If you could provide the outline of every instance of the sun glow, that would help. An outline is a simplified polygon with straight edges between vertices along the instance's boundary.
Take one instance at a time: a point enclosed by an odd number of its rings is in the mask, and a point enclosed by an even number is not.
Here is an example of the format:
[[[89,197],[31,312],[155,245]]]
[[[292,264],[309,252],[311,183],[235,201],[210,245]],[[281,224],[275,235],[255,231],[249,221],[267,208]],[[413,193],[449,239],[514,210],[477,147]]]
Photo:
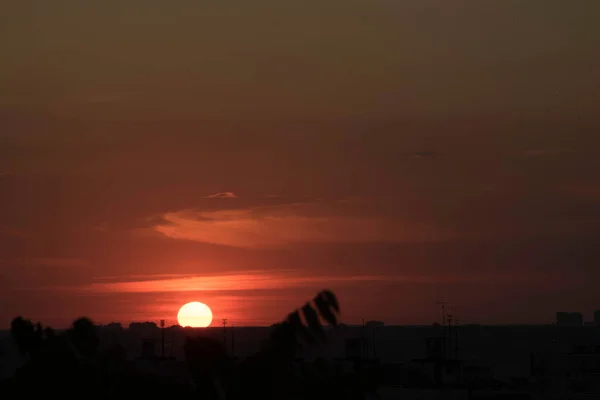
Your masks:
[[[207,327],[211,324],[213,317],[212,311],[207,305],[200,302],[191,302],[182,306],[179,311],[177,317],[178,323],[183,327]]]

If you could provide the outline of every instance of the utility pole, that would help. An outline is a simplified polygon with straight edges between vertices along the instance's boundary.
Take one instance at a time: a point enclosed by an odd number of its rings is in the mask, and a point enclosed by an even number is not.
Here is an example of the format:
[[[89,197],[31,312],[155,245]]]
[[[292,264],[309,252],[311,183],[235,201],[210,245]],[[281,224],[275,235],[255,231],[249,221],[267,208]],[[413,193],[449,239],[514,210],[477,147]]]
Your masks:
[[[442,325],[443,333],[442,338],[443,336],[443,342],[442,342],[444,347],[443,352],[443,354],[445,354],[447,350],[444,348],[447,346],[446,325],[446,318],[447,320],[446,311],[446,305],[450,303],[449,302],[441,300],[442,301],[438,301],[435,303],[441,306],[442,316]]]
[[[448,359],[452,359],[452,327],[453,315],[451,314],[447,314],[448,328],[448,352],[447,350],[448,355]]]
[[[235,357],[235,342],[234,335],[235,329],[234,331],[234,327],[232,324],[231,335],[231,341],[232,357]]]
[[[160,320],[161,334],[161,358],[164,359],[165,357],[165,320],[163,319]]]
[[[365,322],[363,317],[362,322],[362,347],[361,345],[362,358],[365,359],[367,358],[367,350],[366,341]]]
[[[222,321],[223,327],[223,343],[226,349],[227,346],[226,339],[226,332],[227,318],[224,318],[220,321]]]
[[[377,328],[375,325],[373,328],[372,335],[372,339],[373,345],[372,343],[373,351],[373,357],[376,361],[377,360],[376,343],[376,334]]]
[[[445,306],[451,303],[449,302],[441,300],[439,301],[437,301],[436,304],[441,306],[442,316],[442,325],[444,325],[446,321],[446,311],[445,313],[446,308]]]
[[[454,317],[455,331],[455,336],[454,340],[455,346],[454,350],[455,354],[455,358],[458,359],[459,349],[459,328],[458,330],[459,319],[458,315],[459,309],[460,308],[456,307],[454,309],[455,319]]]

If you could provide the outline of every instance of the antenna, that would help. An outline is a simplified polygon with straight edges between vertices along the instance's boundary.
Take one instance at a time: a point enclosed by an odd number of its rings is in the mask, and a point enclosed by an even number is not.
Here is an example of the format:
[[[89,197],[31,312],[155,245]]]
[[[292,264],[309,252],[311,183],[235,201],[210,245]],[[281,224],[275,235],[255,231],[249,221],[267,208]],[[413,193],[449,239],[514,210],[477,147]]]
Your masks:
[[[453,307],[452,310],[454,314],[454,319],[455,325],[458,325],[459,323],[459,316],[458,318],[459,312],[459,307]]]
[[[454,330],[455,334],[454,343],[455,347],[454,348],[455,358],[458,359],[459,349],[459,331],[458,327],[459,323],[459,318],[458,316],[459,312],[459,308],[454,306],[453,310],[455,311],[453,311],[455,315],[454,322],[456,329]]]
[[[441,301],[437,301],[436,304],[441,306],[442,316],[442,325],[444,325],[446,321],[446,317],[445,306],[451,303],[446,301],[440,300]]]
[[[447,348],[448,358],[451,359],[452,357],[452,330],[453,314],[447,314],[448,330],[448,350]]]
[[[442,300],[440,300],[435,303],[441,306],[442,316],[442,337],[444,349],[443,350],[444,355],[447,351],[446,348],[447,344],[446,325],[447,316],[446,313],[446,305],[451,303],[450,302]]]
[[[227,347],[226,338],[226,326],[228,321],[227,318],[224,318],[220,321],[222,321],[223,327],[223,341],[225,348]]]

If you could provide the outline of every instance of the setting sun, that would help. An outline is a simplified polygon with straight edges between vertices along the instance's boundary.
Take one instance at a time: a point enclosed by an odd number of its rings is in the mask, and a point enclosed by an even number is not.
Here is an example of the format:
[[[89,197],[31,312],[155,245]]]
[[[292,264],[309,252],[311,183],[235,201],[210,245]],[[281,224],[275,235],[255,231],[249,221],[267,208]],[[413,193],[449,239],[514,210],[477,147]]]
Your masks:
[[[200,302],[191,302],[182,306],[179,311],[177,317],[178,323],[183,327],[207,327],[211,324],[213,317],[212,311],[207,305]]]

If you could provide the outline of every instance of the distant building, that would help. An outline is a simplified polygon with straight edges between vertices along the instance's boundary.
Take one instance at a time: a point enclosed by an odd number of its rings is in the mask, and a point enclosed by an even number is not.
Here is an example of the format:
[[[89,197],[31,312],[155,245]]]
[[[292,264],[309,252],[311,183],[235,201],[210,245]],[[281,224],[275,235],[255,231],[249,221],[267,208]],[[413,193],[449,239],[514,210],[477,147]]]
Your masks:
[[[384,326],[384,322],[378,321],[374,321],[368,321],[365,325],[366,328],[369,328],[382,327]]]
[[[596,346],[575,346],[572,352],[564,353],[557,353],[535,354],[531,354],[531,374],[547,391],[547,393],[562,394],[566,398],[566,394],[572,395],[576,392],[583,393],[600,393],[600,353]],[[586,397],[589,398],[598,398],[596,397]]]
[[[131,322],[129,325],[129,329],[133,330],[138,329],[157,329],[158,327],[156,323],[154,322]]]
[[[463,382],[463,362],[458,360],[435,360],[423,358],[421,359],[414,359],[409,362],[409,367],[414,367],[423,372],[429,381],[434,383],[434,385],[439,386],[449,384],[459,384]]]
[[[583,326],[583,317],[582,313],[578,312],[556,312],[556,325],[561,326],[571,326],[569,327]]]
[[[119,332],[123,330],[123,327],[121,323],[117,322],[113,322],[111,323],[110,323],[101,327],[103,329],[106,331],[110,331]]]
[[[140,359],[147,360],[153,360],[157,358],[156,351],[156,341],[152,339],[144,339],[142,342],[142,348],[141,355]]]
[[[596,310],[594,313],[594,320],[593,318],[594,325],[599,326],[600,326],[600,310]]]
[[[360,359],[364,358],[364,338],[347,338],[345,342],[345,351],[347,359]]]
[[[440,337],[430,337],[426,339],[426,358],[433,360],[440,360],[444,358],[444,338]]]

